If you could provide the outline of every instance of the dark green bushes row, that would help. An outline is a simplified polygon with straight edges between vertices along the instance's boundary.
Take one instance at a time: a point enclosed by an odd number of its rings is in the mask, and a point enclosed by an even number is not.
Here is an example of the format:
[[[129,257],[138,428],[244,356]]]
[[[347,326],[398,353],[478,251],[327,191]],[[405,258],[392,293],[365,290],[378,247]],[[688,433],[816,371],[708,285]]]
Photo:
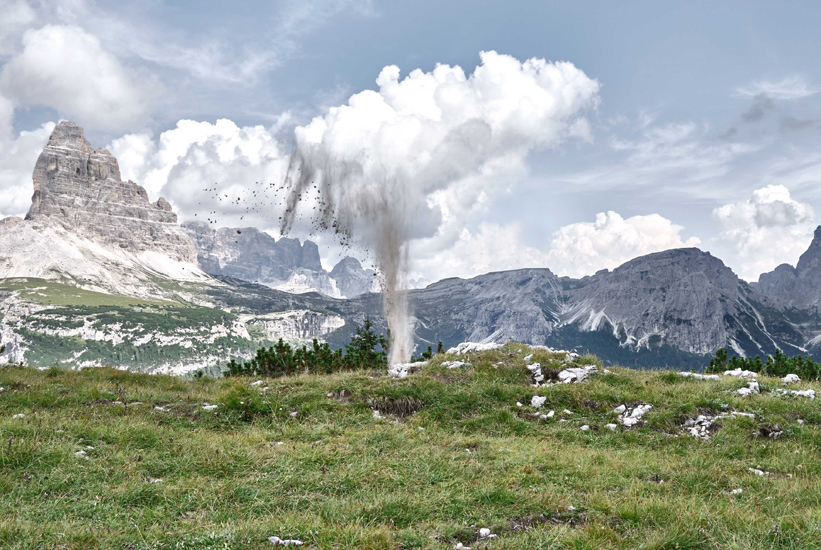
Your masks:
[[[729,357],[729,348],[720,348],[710,362],[706,370],[709,373],[718,373],[728,370],[741,369],[776,377],[783,377],[791,373],[796,374],[803,380],[819,380],[821,376],[821,364],[815,362],[808,356],[799,356],[788,357],[781,350],[777,349],[775,355],[768,355],[765,361],[759,356],[752,358],[745,358],[737,356]]]
[[[275,346],[257,349],[256,356],[248,361],[237,362],[233,359],[229,362],[227,376],[267,376],[274,377],[295,374],[299,372],[322,373],[329,373],[346,370],[375,369],[385,369],[387,365],[387,356],[389,348],[389,337],[378,335],[374,332],[372,322],[367,317],[363,326],[359,328],[344,349],[332,350],[327,343],[320,343],[315,338],[311,347],[293,348],[281,338]]]

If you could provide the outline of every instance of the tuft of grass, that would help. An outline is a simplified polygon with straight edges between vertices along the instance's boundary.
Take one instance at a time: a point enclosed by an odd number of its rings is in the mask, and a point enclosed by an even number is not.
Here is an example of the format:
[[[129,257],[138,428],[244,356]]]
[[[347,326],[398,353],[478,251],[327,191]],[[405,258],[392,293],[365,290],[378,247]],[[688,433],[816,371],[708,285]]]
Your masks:
[[[0,547],[6,549],[63,548],[171,549],[176,548],[270,548],[269,535],[304,540],[307,548],[448,549],[458,544],[487,549],[554,548],[595,549],[602,548],[717,549],[821,548],[821,459],[821,400],[778,397],[766,392],[750,398],[737,397],[738,380],[698,381],[668,373],[614,368],[583,383],[534,388],[525,365],[538,360],[545,369],[559,370],[563,358],[513,342],[495,351],[468,356],[469,367],[449,369],[440,363],[456,358],[439,354],[420,372],[402,380],[359,372],[262,380],[238,378],[185,380],[99,368],[79,371],[0,368],[0,485]],[[694,439],[682,430],[686,419],[732,411],[753,413],[755,417],[723,418],[707,441]],[[605,425],[616,423],[615,406],[651,403],[654,407],[637,427],[612,430]],[[534,394],[547,398],[541,410],[528,406]],[[480,540],[481,527],[488,527],[499,538]],[[779,380],[762,378],[762,388],[780,387]],[[801,384],[821,392],[819,383]],[[553,419],[538,416],[554,409]],[[759,477],[750,468],[770,473]]]

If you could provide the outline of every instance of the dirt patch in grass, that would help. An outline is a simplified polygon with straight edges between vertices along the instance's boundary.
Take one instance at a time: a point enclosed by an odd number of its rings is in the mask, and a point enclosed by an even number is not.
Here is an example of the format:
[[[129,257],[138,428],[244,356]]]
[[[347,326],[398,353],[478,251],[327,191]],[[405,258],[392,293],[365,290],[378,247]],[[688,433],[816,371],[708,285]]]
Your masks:
[[[603,401],[590,399],[583,399],[581,403],[582,407],[596,412],[600,412],[614,408],[611,404]]]
[[[397,418],[407,418],[422,409],[424,405],[421,401],[410,398],[403,398],[395,399],[384,398],[371,401],[371,406],[382,414],[393,416]]]
[[[558,376],[562,369],[551,366],[546,365],[542,365],[541,368],[542,373],[546,380],[553,381],[558,381]]]
[[[332,398],[339,402],[343,404],[348,404],[350,401],[353,394],[350,390],[343,389],[336,392],[332,393]]]
[[[772,424],[766,423],[762,424],[758,431],[756,432],[755,436],[771,439],[778,439],[783,437],[783,430],[779,424]]]
[[[573,527],[578,527],[582,525],[587,521],[585,513],[578,510],[569,510],[565,511],[557,511],[547,515],[543,513],[538,515],[515,517],[509,519],[510,529],[513,531],[525,531],[545,525],[565,525]]]

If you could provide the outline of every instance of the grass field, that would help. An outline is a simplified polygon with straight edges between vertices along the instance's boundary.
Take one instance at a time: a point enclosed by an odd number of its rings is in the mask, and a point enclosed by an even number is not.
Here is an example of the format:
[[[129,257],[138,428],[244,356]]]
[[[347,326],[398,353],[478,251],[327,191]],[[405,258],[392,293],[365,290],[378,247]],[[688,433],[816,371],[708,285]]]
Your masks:
[[[620,548],[674,549],[821,548],[821,400],[777,396],[770,390],[786,386],[777,379],[760,378],[761,394],[744,399],[733,392],[747,383],[729,376],[717,381],[692,380],[672,373],[616,369],[581,383],[532,388],[524,356],[531,353],[525,345],[509,344],[502,349],[471,357],[472,367],[448,369],[438,364],[453,357],[437,356],[425,369],[402,380],[365,372],[282,378],[251,386],[255,379],[184,380],[104,369],[38,371],[6,366],[0,373],[0,548],[222,549],[271,548],[270,535],[305,541],[303,548],[446,549],[458,546],[493,549],[587,549]],[[721,418],[704,441],[683,431],[686,419],[736,410],[755,415]],[[643,403],[654,406],[635,427],[610,429],[617,406]],[[544,369],[559,366],[559,357],[535,352]],[[534,395],[547,397],[539,411],[529,406]],[[803,382],[789,387],[821,391],[821,386]],[[497,538],[480,539],[479,529],[488,528]],[[553,409],[552,419],[538,416]]]
[[[0,291],[17,291],[20,297],[35,304],[59,306],[113,306],[126,307],[175,305],[174,302],[162,300],[144,300],[136,298],[87,290],[70,285],[48,280],[35,278],[9,278],[0,280]]]

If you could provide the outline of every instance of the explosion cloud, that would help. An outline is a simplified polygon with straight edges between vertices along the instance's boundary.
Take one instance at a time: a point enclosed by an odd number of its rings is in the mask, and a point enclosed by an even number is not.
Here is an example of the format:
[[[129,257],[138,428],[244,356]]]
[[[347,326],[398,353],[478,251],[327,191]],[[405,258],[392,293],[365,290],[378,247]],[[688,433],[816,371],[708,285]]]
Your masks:
[[[286,180],[287,191],[286,210],[280,226],[283,235],[293,226],[301,200],[312,198],[314,222],[322,229],[337,231],[343,243],[354,236],[371,250],[380,272],[386,317],[392,334],[390,364],[408,362],[413,348],[407,296],[407,277],[413,239],[447,238],[448,229],[465,221],[456,213],[465,212],[500,181],[500,176],[521,165],[526,155],[535,148],[553,146],[568,137],[588,137],[589,127],[583,112],[597,105],[599,84],[570,63],[531,59],[521,62],[510,56],[482,51],[480,64],[469,77],[459,66],[438,65],[431,73],[416,69],[401,81],[398,66],[384,67],[376,81],[380,91],[367,90],[352,96],[346,105],[331,108],[327,114],[295,130],[295,143]]]

